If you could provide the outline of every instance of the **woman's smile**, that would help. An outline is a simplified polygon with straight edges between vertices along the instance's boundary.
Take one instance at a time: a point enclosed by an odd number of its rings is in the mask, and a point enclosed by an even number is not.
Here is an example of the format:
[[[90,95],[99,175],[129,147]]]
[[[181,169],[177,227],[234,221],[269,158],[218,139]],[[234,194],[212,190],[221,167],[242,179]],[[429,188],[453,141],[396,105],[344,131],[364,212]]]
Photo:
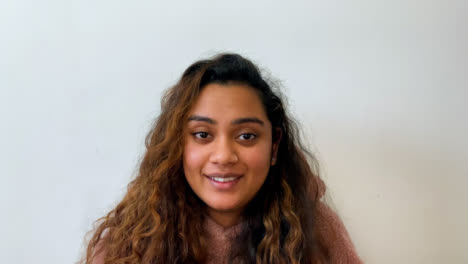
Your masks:
[[[212,185],[217,189],[221,191],[225,191],[230,190],[235,187],[236,184],[241,180],[243,175],[242,174],[226,173],[212,173],[208,174],[204,174],[211,182]]]

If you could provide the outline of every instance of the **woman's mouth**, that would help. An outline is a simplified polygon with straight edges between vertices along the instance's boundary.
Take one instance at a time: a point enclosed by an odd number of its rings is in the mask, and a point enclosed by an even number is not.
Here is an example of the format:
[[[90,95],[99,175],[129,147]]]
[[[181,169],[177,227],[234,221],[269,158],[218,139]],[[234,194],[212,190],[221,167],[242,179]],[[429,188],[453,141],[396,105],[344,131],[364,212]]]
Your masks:
[[[218,182],[229,182],[234,180],[238,178],[239,177],[229,177],[225,178],[221,177],[208,177],[212,180]]]
[[[232,189],[238,183],[240,179],[244,175],[236,174],[206,174],[208,175],[204,175],[210,180],[210,182],[214,188],[215,187],[217,190],[221,190],[223,191]]]

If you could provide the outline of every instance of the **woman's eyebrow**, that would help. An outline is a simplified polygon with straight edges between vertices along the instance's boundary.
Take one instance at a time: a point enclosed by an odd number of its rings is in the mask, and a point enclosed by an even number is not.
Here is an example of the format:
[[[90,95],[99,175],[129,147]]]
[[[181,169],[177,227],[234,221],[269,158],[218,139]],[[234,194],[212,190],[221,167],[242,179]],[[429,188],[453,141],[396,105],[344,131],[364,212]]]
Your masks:
[[[188,121],[198,121],[205,122],[211,124],[216,124],[218,123],[214,120],[208,117],[201,116],[197,115],[193,115],[188,118]]]
[[[262,125],[260,126],[264,126],[264,122],[258,118],[254,117],[244,117],[246,118],[241,118],[233,120],[231,123],[231,124],[236,125],[247,123],[256,123]]]
[[[264,126],[264,122],[258,118],[256,117],[243,117],[245,118],[240,118],[236,119],[231,122],[232,125],[238,125],[246,123],[254,123]],[[217,124],[217,121],[214,120],[208,117],[196,115],[193,115],[188,118],[188,121],[198,121],[205,122],[211,124]]]

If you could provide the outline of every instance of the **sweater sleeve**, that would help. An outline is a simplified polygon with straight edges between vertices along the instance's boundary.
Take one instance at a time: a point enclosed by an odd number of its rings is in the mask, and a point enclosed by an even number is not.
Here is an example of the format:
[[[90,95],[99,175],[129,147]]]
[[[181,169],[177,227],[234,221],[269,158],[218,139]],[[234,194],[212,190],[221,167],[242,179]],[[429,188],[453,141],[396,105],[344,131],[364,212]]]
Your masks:
[[[316,219],[317,233],[319,238],[325,247],[328,249],[330,258],[332,264],[362,264],[362,261],[356,252],[353,244],[343,223],[335,212],[323,202],[319,202],[316,213]]]

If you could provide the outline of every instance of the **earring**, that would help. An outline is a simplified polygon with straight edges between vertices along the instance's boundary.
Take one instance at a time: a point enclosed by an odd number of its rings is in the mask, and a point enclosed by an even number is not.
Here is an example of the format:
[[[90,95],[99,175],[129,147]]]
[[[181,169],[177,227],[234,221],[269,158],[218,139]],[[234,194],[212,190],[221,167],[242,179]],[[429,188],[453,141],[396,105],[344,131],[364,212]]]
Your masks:
[[[274,157],[272,157],[271,162],[272,165],[274,165],[276,160],[276,158]]]

